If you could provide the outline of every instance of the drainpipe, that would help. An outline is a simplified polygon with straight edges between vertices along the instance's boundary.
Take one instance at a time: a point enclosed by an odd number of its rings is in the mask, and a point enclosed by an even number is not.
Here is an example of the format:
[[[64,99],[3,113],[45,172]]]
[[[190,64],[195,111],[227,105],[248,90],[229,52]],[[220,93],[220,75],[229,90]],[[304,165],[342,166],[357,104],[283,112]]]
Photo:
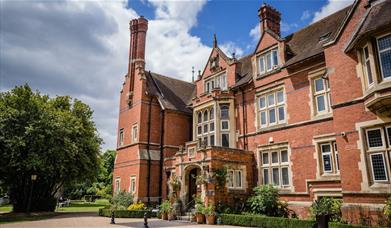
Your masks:
[[[152,100],[153,98],[151,97],[149,102],[148,113],[148,121],[147,126],[148,130],[147,134],[147,146],[148,164],[147,183],[147,204],[150,205],[150,188],[151,170],[151,159],[150,150],[151,126],[151,114]]]
[[[159,182],[159,196],[160,194],[159,200],[159,204],[161,204],[162,200],[162,190],[163,172],[163,159],[164,133],[165,112],[165,110],[163,107],[160,112],[161,127],[160,130],[160,158],[159,163],[160,167]]]
[[[244,94],[245,96],[244,89],[241,89],[242,99],[242,111],[243,127],[243,138],[244,146],[244,150],[246,150],[248,149],[247,136],[247,115],[245,105],[245,99]]]

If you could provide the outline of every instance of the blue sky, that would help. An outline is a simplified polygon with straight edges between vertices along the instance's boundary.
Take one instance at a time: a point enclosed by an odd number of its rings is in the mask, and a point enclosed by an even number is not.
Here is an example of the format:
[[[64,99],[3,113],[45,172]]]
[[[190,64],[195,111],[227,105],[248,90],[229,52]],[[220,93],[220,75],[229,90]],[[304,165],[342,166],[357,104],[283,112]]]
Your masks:
[[[330,2],[326,0],[298,0],[300,1],[280,0],[274,1],[270,0],[266,1],[256,0],[209,0],[203,7],[197,15],[197,24],[189,30],[191,35],[201,38],[201,42],[206,45],[212,45],[213,34],[216,33],[218,38],[219,43],[233,42],[244,51],[245,54],[250,53],[254,47],[254,40],[249,34],[250,30],[258,25],[259,20],[257,12],[261,4],[264,2],[279,10],[282,16],[281,32],[283,37],[292,33],[300,29],[313,22],[316,12],[319,12],[323,7],[327,6]],[[149,19],[155,19],[155,6],[149,2],[144,0],[129,0],[128,7],[136,11],[138,15],[142,15]]]
[[[86,103],[94,110],[94,120],[100,135],[104,141],[103,149],[116,149],[119,95],[128,64],[129,42],[129,20],[144,15],[149,21],[146,48],[146,66],[148,70],[190,82],[192,66],[197,70],[203,69],[211,50],[213,33],[217,33],[219,46],[228,56],[234,51],[238,56],[252,53],[259,38],[259,32],[257,12],[263,0],[227,1],[216,0],[212,1],[202,0],[82,0],[59,0],[55,1],[39,0],[16,1],[12,0],[0,0],[0,91],[7,91],[16,86],[27,83],[34,89],[51,96],[62,95],[69,95]],[[281,28],[283,36],[295,31],[350,4],[354,0],[310,0],[302,1],[266,1],[281,12],[282,16]]]

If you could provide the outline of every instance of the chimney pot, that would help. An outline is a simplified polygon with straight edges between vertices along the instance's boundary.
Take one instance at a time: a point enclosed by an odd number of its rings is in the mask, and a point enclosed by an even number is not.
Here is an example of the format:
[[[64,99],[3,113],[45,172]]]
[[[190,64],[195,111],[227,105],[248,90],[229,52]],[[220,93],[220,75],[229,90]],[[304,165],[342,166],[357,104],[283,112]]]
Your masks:
[[[266,30],[270,30],[277,35],[280,36],[280,29],[281,15],[279,11],[269,5],[268,5],[264,3],[258,11],[258,15],[260,19],[260,25],[261,33],[265,31]]]

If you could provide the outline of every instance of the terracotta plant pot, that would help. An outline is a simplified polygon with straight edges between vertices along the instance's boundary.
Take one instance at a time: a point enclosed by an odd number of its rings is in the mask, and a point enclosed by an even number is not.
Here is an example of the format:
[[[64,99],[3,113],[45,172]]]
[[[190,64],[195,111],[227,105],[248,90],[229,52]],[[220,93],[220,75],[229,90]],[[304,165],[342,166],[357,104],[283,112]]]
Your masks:
[[[177,219],[176,218],[176,217],[174,213],[169,213],[168,215],[168,219],[169,221]]]
[[[203,220],[205,220],[205,216],[201,213],[196,213],[196,220],[198,224],[202,224],[206,221]]]
[[[214,225],[215,223],[215,215],[206,215],[206,223],[209,225]]]
[[[168,214],[166,213],[161,213],[161,216],[163,220],[168,220]]]

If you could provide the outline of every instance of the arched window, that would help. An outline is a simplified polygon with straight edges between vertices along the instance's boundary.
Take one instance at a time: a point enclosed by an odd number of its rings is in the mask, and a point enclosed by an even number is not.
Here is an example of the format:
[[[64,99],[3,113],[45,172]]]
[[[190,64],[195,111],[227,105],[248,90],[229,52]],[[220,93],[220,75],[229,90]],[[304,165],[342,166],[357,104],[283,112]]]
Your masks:
[[[208,112],[209,111],[205,110],[203,115],[204,115],[203,121],[205,122],[208,121]]]
[[[198,123],[201,123],[202,121],[202,115],[200,111],[198,114]]]
[[[214,118],[214,108],[211,108],[209,112],[210,114],[209,113],[210,120],[213,120]]]
[[[220,118],[223,119],[229,119],[229,106],[227,105],[221,105],[220,107],[221,113]]]

